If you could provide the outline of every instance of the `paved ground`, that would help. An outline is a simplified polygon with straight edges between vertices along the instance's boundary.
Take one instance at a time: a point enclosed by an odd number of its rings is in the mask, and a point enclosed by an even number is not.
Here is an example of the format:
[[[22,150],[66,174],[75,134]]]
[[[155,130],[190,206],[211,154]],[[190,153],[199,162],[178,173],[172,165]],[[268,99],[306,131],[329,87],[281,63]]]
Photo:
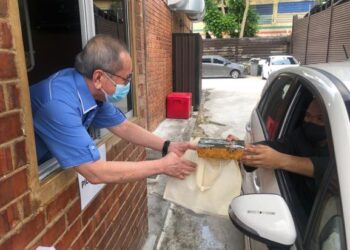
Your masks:
[[[202,215],[196,214],[189,210],[173,204],[163,199],[163,194],[167,179],[166,176],[159,175],[148,179],[149,234],[144,250],[159,249],[184,250],[185,249],[226,249],[239,250],[243,249],[243,236],[232,224],[229,219],[213,216]],[[194,112],[191,118],[187,120],[167,119],[161,123],[154,133],[171,140],[175,140],[184,141],[196,136],[204,137],[225,138],[227,134],[232,133],[242,138],[244,137],[245,124],[249,118],[250,113],[259,98],[264,82],[260,78],[254,77],[249,77],[241,79],[203,79],[203,98],[201,107],[199,112]],[[148,159],[160,158],[160,154],[148,149]]]

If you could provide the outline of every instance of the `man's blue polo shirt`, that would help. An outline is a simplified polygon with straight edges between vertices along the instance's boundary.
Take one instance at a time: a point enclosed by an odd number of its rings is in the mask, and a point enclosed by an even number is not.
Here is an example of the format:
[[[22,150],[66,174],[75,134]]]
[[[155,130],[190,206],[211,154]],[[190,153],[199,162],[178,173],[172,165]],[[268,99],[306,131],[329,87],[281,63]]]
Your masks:
[[[36,143],[37,156],[40,164],[54,156],[63,168],[73,167],[81,164],[98,160],[100,157],[99,152],[94,141],[88,133],[87,128],[91,125],[97,128],[107,128],[120,124],[126,120],[125,116],[118,108],[107,102],[99,102],[94,99],[82,75],[74,69],[70,68],[59,71],[48,78],[30,87],[30,92]]]

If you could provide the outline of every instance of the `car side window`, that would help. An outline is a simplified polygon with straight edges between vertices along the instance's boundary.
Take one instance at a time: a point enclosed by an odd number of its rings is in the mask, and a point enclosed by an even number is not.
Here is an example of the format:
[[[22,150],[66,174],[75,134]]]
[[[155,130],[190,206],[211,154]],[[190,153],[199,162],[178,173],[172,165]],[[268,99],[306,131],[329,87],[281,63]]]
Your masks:
[[[294,77],[287,75],[280,75],[276,79],[270,86],[265,93],[258,106],[258,110],[259,112],[269,138],[267,139],[275,139],[277,135],[278,129],[284,117],[291,102],[295,92],[298,85],[294,82]]]
[[[346,249],[345,233],[344,222],[341,205],[340,199],[340,195],[339,184],[335,167],[330,169],[333,173],[330,175],[331,177],[324,178],[324,183],[326,187],[324,193],[318,194],[322,197],[317,204],[317,209],[315,213],[317,215],[314,221],[310,227],[312,231],[309,240],[307,249],[312,249],[337,250]]]
[[[221,60],[214,58],[213,61],[213,63],[218,64],[223,64],[225,63]]]
[[[211,63],[211,59],[209,58],[202,58],[202,63]]]

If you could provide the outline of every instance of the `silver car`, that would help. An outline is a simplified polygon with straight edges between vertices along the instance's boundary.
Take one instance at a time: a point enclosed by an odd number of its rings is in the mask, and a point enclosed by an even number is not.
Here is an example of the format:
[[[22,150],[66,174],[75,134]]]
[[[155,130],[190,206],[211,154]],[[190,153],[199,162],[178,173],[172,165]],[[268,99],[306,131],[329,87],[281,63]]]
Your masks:
[[[202,57],[202,76],[205,77],[227,77],[238,78],[243,76],[244,74],[244,65],[236,63],[234,63],[225,58],[221,56],[215,55],[207,55]]]
[[[250,143],[268,140],[273,141],[282,138],[302,123],[307,104],[313,97],[319,101],[324,116],[328,145],[329,162],[322,176],[314,186],[314,192],[309,192],[305,189],[301,189],[301,185],[310,184],[313,179],[279,169],[274,170],[270,169],[258,168],[250,172],[247,167],[241,166],[243,178],[243,195],[233,199],[230,205],[229,212],[232,222],[247,235],[245,242],[245,249],[255,250],[262,249],[301,249],[305,250],[322,249],[330,249],[335,250],[348,249],[350,245],[350,132],[350,61],[345,62],[322,64],[285,68],[272,73],[267,82],[260,100],[252,113],[246,128],[246,142]],[[309,199],[305,199],[306,195],[313,196]]]

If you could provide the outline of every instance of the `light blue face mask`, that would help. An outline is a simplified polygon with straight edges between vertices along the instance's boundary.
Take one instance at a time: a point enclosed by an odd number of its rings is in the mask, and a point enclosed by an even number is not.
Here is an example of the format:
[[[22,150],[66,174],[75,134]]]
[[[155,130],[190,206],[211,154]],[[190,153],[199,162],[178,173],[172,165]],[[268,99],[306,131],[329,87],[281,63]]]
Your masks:
[[[126,85],[120,84],[118,84],[106,74],[105,74],[113,83],[115,86],[115,92],[111,95],[110,96],[102,89],[101,89],[103,92],[105,96],[105,100],[109,102],[118,102],[124,98],[126,97],[130,90],[130,80]]]
[[[116,84],[116,89],[114,93],[110,96],[108,96],[108,102],[118,102],[124,98],[126,97],[130,90],[130,83],[129,81],[126,85]]]

